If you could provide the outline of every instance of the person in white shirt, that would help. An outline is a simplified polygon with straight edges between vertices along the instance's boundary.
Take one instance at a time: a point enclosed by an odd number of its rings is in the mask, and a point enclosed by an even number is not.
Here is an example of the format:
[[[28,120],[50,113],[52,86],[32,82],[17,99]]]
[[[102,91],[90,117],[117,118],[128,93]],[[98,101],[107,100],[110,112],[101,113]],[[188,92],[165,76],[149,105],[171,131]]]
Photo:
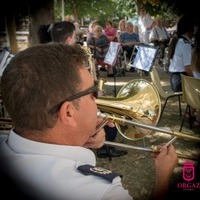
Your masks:
[[[87,69],[88,61],[88,53],[79,45],[72,45],[53,43],[48,43],[30,47],[20,52],[13,58],[4,71],[1,80],[2,99],[11,117],[13,124],[13,128],[8,135],[0,135],[0,166],[5,173],[15,182],[18,188],[33,199],[42,200],[103,200],[131,200],[132,198],[122,184],[121,178],[118,174],[106,169],[98,168],[96,165],[95,155],[91,148],[103,145],[105,138],[105,134],[96,141],[96,130],[102,119],[97,116],[98,109],[95,101],[98,90],[98,86]],[[165,144],[155,156],[155,173],[156,171],[155,189],[153,195],[154,199],[160,199],[166,194],[170,179],[178,160],[174,145],[167,146]],[[8,193],[6,197],[13,192],[12,188],[7,188]],[[1,183],[1,196],[4,191],[3,187],[5,182]],[[15,198],[22,200],[24,198],[18,198],[15,194]]]
[[[160,58],[163,59],[164,55],[165,48],[166,48],[170,40],[170,35],[167,30],[162,24],[162,22],[161,18],[158,17],[154,19],[155,25],[151,30],[150,32],[149,39],[151,44],[152,42],[155,46],[159,46],[160,50]]]
[[[139,39],[142,43],[149,44],[149,35],[150,31],[153,27],[154,25],[154,21],[150,15],[148,14],[144,8],[141,8],[139,14],[140,15],[138,19],[138,27]]]
[[[169,48],[170,66],[169,64],[170,80],[171,87],[173,91],[178,92],[182,91],[181,80],[181,76],[180,74],[188,75],[189,76],[193,76],[191,67],[192,47],[192,39],[194,35],[194,22],[192,18],[187,16],[182,16],[179,20],[177,24],[177,35],[170,41]]]
[[[192,61],[191,65],[192,71],[194,77],[200,79],[200,31],[199,28],[195,35],[195,45],[192,52],[192,60],[191,63]]]

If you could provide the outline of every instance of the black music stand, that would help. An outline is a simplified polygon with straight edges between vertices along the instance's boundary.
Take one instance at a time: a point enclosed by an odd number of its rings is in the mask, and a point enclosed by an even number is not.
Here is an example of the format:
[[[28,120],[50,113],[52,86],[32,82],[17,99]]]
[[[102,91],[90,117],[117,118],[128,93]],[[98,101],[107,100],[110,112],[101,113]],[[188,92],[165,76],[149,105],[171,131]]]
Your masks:
[[[116,73],[117,75],[116,65],[114,65],[113,67],[112,65],[113,71],[114,85],[114,97],[118,96],[117,95],[116,81]]]

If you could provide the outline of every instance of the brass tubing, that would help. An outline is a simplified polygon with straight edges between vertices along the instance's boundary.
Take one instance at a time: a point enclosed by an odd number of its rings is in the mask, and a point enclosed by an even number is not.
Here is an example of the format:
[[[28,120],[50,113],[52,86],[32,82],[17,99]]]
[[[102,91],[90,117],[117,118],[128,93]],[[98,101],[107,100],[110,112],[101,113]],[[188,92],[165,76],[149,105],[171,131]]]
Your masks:
[[[171,130],[161,128],[151,125],[149,125],[133,121],[118,117],[103,113],[99,112],[97,114],[98,116],[108,120],[110,120],[115,123],[122,124],[120,125],[129,124],[135,126],[137,126],[143,128],[150,129],[156,131],[157,131],[168,134],[176,136],[179,138],[187,139],[190,140],[198,142],[200,142],[200,137],[188,135],[189,134],[178,133],[180,132],[175,132]]]
[[[159,151],[154,147],[149,148],[136,146],[125,144],[115,142],[105,141],[105,143],[103,143],[109,146],[119,147],[129,149],[141,151],[152,153],[159,153]],[[187,159],[196,160],[197,162],[198,158],[198,157],[186,155],[178,153],[177,154],[178,158]]]
[[[130,145],[119,143],[107,141],[105,141],[105,144],[111,146],[119,147],[131,149],[136,150],[148,152],[153,153],[154,152],[158,152],[153,150],[154,149],[149,148],[136,146]]]

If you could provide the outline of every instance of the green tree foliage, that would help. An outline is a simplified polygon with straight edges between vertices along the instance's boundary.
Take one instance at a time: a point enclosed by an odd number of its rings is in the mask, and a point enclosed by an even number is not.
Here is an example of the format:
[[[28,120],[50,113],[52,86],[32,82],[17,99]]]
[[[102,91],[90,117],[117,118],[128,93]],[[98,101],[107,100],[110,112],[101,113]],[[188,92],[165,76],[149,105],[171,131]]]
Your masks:
[[[100,0],[102,1],[96,0],[67,0],[65,3],[65,15],[69,15],[74,16],[75,20],[79,22],[81,18],[91,18],[92,20],[103,21],[108,20],[106,19],[111,19],[115,18],[116,14],[115,13],[116,3],[111,0]],[[56,4],[55,10],[57,19],[61,19],[62,18],[61,13],[61,0],[57,0],[55,6]]]
[[[115,10],[116,18],[120,19],[125,18],[131,18],[135,15],[137,14],[136,9],[136,7],[135,2],[137,1],[131,0],[113,0],[116,4]]]
[[[138,5],[143,5],[152,16],[161,16],[166,19],[172,21],[176,19],[175,14],[177,13],[174,9],[174,2],[169,3],[168,0],[100,0],[102,1],[96,0],[65,0],[65,15],[69,15],[74,16],[75,20],[80,23],[81,19],[86,19],[88,18],[92,20],[96,20],[103,24],[107,20],[116,20],[118,21],[123,18],[130,19],[137,19],[138,12]],[[62,19],[62,10],[61,8],[62,4],[62,0],[55,0],[55,7],[56,19],[58,20]]]

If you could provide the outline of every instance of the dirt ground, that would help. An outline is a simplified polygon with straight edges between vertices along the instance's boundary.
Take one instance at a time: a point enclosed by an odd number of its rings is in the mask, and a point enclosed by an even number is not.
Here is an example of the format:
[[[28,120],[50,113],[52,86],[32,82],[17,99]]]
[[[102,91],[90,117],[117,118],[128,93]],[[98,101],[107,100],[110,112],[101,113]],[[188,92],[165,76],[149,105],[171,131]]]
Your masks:
[[[129,190],[130,195],[136,200],[149,200],[154,184],[155,173],[154,170],[154,162],[149,152],[147,152],[124,148],[129,152],[125,156],[113,158],[110,162],[109,158],[97,158],[97,166],[105,168],[123,175],[122,182],[124,187]],[[191,159],[195,164],[195,170],[197,171],[196,163],[198,165],[197,158],[200,152],[199,150],[200,144],[192,140],[186,140],[183,136],[183,138],[178,137],[174,144],[179,155],[179,159],[178,166],[176,167],[171,180],[170,188],[167,199],[176,199],[181,196],[186,197],[187,195],[192,199],[199,199],[199,197],[195,197],[196,193],[200,195],[200,185],[198,189],[184,190],[181,188],[177,188],[178,183],[184,182],[182,176],[182,170],[184,162]],[[162,117],[157,125],[160,128],[179,132],[183,114],[185,113],[186,104],[182,101],[182,116],[179,115],[178,102],[175,98],[168,101]],[[119,133],[118,134],[115,142],[149,148],[158,144],[169,141],[172,137],[172,135],[153,131],[152,132],[139,140],[128,140]],[[105,90],[108,95],[113,95],[115,88],[117,93],[122,86],[122,85],[135,78],[143,78],[150,81],[150,77],[145,75],[141,77],[135,72],[133,73],[129,72],[123,77],[120,76],[115,79],[111,77],[108,78],[106,72],[101,72],[100,77],[104,78],[108,81],[105,84]],[[194,127],[191,131],[190,129],[188,120],[186,120],[183,127],[181,134],[188,134],[196,137],[200,137],[200,127]],[[164,72],[162,68],[158,68],[161,80],[161,84],[165,87],[169,87],[169,73]],[[200,183],[200,179],[197,174],[193,183]],[[163,106],[163,100],[161,100],[162,104]]]

